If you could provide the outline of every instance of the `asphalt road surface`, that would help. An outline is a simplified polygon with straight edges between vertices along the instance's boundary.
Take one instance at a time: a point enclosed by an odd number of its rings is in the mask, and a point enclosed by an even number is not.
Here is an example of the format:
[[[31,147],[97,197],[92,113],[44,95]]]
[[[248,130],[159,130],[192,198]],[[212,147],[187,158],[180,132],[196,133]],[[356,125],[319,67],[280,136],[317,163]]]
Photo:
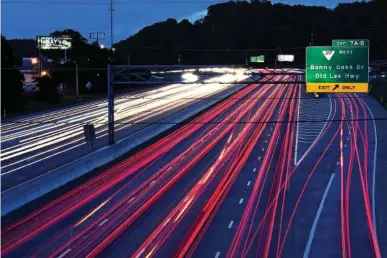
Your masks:
[[[1,168],[2,191],[6,190],[86,155],[97,149],[107,145],[107,124],[108,120],[107,101],[105,100],[91,101],[85,104],[30,116],[23,117],[2,123],[1,144]],[[115,99],[115,138],[119,139],[128,136],[181,111],[190,107],[231,87],[240,87],[244,85],[218,84],[193,84],[174,84],[134,94],[121,95]],[[95,126],[97,140],[93,146],[86,144],[83,126],[89,123]],[[209,81],[223,81],[237,78],[231,75],[220,75],[206,80]],[[247,78],[247,76],[239,76],[238,80]]]
[[[298,75],[282,75],[262,80],[278,80],[277,84],[256,84],[248,86],[192,121],[139,152],[79,186],[42,206],[24,217],[5,226],[2,232],[2,257],[196,257],[200,258],[241,257],[382,257],[387,255],[386,228],[386,192],[385,188],[387,165],[386,155],[377,153],[387,152],[386,122],[371,118],[387,118],[386,111],[368,96],[350,94],[330,95],[320,99],[305,94],[302,85],[279,83],[283,81],[299,81]]]

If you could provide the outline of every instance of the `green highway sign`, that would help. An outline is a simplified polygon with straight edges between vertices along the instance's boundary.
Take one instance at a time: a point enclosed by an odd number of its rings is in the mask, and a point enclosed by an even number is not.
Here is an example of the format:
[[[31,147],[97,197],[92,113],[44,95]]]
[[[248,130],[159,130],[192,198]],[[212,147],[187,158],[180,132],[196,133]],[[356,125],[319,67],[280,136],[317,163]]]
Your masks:
[[[370,43],[368,39],[335,39],[333,40],[332,41],[332,46],[347,47],[369,47]]]
[[[368,70],[369,64],[369,51],[368,47],[350,47],[322,46],[314,47],[315,46],[306,48],[306,92],[329,92],[333,93],[338,92],[368,92],[368,86],[369,74]]]
[[[265,61],[265,56],[263,55],[259,55],[261,56],[251,56],[250,58],[250,62],[253,63],[264,63]]]

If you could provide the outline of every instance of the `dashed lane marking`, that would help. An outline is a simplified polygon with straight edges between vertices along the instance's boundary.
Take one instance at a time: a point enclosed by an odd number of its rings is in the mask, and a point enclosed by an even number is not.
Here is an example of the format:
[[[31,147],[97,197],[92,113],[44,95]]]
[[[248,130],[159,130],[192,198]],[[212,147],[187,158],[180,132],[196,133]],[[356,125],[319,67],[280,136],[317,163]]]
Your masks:
[[[66,251],[56,258],[62,258],[72,250],[73,249],[67,249]]]
[[[129,203],[136,199],[136,197],[132,197],[127,203]]]
[[[105,224],[108,220],[109,219],[105,219],[97,226],[101,226]]]

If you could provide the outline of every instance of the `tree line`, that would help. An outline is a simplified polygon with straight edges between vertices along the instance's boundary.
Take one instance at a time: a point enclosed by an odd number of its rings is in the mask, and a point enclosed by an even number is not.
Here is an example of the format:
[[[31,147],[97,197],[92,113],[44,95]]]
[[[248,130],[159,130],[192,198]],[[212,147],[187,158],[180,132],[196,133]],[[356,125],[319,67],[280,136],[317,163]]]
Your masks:
[[[379,0],[374,1],[339,4],[333,9],[322,7],[297,5],[273,4],[269,1],[245,1],[231,2],[213,5],[209,7],[207,16],[192,24],[186,20],[178,21],[171,19],[146,27],[131,37],[116,44],[117,52],[117,63],[126,64],[129,55],[132,63],[139,64],[176,64],[179,56],[182,64],[244,64],[248,56],[264,55],[271,66],[277,54],[282,53],[296,54],[295,65],[301,66],[305,64],[305,47],[312,45],[331,45],[332,39],[344,38],[358,38],[371,39],[370,59],[387,59],[387,17],[384,13],[387,9],[387,1]]]
[[[305,47],[312,45],[331,45],[332,39],[340,39],[353,38],[370,40],[370,59],[387,59],[387,14],[387,0],[377,0],[340,4],[333,8],[300,5],[274,4],[269,1],[253,0],[247,1],[230,2],[209,6],[207,15],[191,24],[188,20],[178,21],[170,19],[144,28],[134,35],[113,45],[115,54],[106,49],[102,49],[95,43],[90,43],[78,32],[73,30],[55,31],[52,36],[69,35],[72,39],[72,48],[67,51],[68,62],[63,64],[58,62],[64,55],[64,51],[42,51],[43,55],[56,61],[56,65],[52,70],[51,77],[44,82],[49,93],[46,98],[53,100],[53,86],[61,82],[75,86],[75,68],[77,63],[79,70],[79,83],[80,93],[99,92],[106,92],[106,83],[107,77],[106,68],[108,64],[179,64],[245,64],[250,56],[265,55],[265,66],[272,66],[277,54],[295,54],[294,66],[302,67],[305,63]],[[2,36],[2,54],[3,73],[2,80],[2,105],[12,108],[17,105],[13,99],[23,95],[19,77],[15,68],[21,55],[37,53],[36,46],[29,41],[11,40],[9,45]],[[91,91],[83,87],[89,80],[94,85]],[[12,52],[11,45],[15,50],[16,59]],[[4,63],[3,58],[8,58]]]

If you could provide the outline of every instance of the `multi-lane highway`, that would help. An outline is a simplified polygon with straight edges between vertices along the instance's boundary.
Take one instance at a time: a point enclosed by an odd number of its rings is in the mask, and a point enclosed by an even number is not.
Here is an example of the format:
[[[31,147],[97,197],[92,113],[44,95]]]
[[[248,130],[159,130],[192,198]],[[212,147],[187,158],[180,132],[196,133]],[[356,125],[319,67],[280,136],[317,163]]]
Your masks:
[[[267,76],[261,80],[276,80],[275,84],[254,84],[246,87],[177,130],[95,177],[39,207],[22,218],[7,223],[1,232],[3,257],[213,257],[360,257],[382,257],[387,255],[386,228],[385,224],[387,196],[382,184],[386,179],[387,163],[378,153],[386,151],[386,141],[383,137],[387,127],[384,121],[374,121],[374,117],[387,117],[386,112],[366,95],[331,95],[317,100],[305,94],[302,85],[281,83],[281,81],[300,81],[299,75]]]
[[[2,192],[17,185],[86,155],[96,149],[107,145],[107,101],[105,100],[94,101],[72,107],[30,116],[3,122],[1,138],[1,164]],[[201,102],[205,102],[207,97],[212,97],[221,92],[227,90],[231,87],[243,87],[243,85],[220,84],[215,82],[226,82],[238,81],[248,78],[248,76],[239,74],[235,76],[231,74],[213,76],[205,81],[210,84],[177,84],[160,87],[150,90],[132,94],[120,95],[115,101],[115,122],[116,138],[120,139],[139,131],[153,124]],[[92,147],[85,142],[83,127],[84,124],[93,124],[95,127],[97,140]]]

